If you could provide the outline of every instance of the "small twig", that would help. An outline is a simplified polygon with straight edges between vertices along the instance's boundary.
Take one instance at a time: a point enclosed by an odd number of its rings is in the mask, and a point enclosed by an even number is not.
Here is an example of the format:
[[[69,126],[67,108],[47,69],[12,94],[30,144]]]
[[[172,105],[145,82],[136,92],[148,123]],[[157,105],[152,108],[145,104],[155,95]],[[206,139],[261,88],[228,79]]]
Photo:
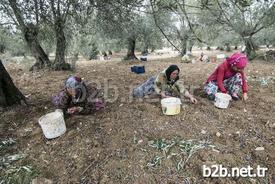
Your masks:
[[[87,168],[81,173],[81,177],[82,176],[87,172],[89,168],[93,166],[96,161],[94,160],[91,164],[87,166]]]

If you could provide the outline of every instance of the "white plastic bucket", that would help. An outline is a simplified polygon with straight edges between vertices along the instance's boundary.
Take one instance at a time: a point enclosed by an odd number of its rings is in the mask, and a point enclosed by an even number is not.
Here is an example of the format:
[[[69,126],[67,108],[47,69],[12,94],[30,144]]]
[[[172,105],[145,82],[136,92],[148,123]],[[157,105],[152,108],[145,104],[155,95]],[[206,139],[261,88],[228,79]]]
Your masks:
[[[39,118],[39,123],[42,129],[43,133],[47,139],[52,139],[60,136],[66,132],[66,127],[62,110],[58,109],[54,112],[52,112],[45,115]]]
[[[217,56],[217,59],[222,59],[226,58],[226,55],[224,54],[217,54],[216,58]]]
[[[168,97],[170,98],[165,98],[161,100],[161,102],[162,110],[163,114],[168,115],[175,115],[180,113],[181,105],[181,100],[178,98],[172,97]]]
[[[215,102],[214,104],[216,107],[224,109],[228,107],[230,102],[232,99],[233,98],[229,95],[224,93],[216,93],[215,96]]]

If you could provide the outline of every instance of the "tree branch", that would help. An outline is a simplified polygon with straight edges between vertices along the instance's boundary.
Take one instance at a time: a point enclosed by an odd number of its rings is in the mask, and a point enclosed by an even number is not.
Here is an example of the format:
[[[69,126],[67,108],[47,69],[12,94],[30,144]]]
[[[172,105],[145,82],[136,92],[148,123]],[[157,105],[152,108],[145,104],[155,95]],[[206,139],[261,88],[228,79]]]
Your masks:
[[[172,43],[168,37],[161,28],[158,24],[157,21],[154,8],[153,6],[154,6],[152,2],[152,0],[150,0],[151,7],[152,9],[152,13],[154,20],[155,24],[160,31],[167,40],[177,51],[181,52],[180,49],[179,49]]]
[[[50,0],[50,4],[53,16],[54,22],[55,22],[57,18],[56,15],[57,17],[56,12],[54,5],[54,0]]]
[[[182,6],[177,0],[176,2],[178,5],[183,14],[184,14],[187,21],[189,27],[191,31],[199,42],[207,44],[207,43],[197,36],[190,21],[185,9],[185,5],[183,4]]]
[[[1,21],[0,25],[2,26],[9,25],[14,25],[18,26],[18,24],[13,22],[8,22],[2,23]]]
[[[24,31],[26,27],[25,23],[22,16],[21,12],[17,5],[16,0],[8,0],[12,9],[13,9],[13,11],[19,26],[21,27],[21,31],[25,32]]]
[[[17,21],[14,17],[10,11],[14,11],[12,10],[5,5],[5,3],[8,3],[6,2],[3,3],[0,4],[4,7],[4,8],[6,11],[7,16],[12,19],[12,20],[16,26],[20,26],[19,25]]]
[[[35,12],[36,24],[40,23],[39,22],[39,15],[38,4],[37,0],[34,0],[35,8]]]

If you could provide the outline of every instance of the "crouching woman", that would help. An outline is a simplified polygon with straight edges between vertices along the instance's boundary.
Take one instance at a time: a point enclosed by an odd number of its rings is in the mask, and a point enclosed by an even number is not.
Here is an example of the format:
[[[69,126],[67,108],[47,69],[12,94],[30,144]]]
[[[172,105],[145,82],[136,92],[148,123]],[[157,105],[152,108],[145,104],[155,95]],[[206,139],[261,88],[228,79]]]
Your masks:
[[[162,98],[172,97],[176,97],[180,98],[182,95],[187,98],[191,100],[192,103],[197,103],[197,100],[185,89],[183,85],[179,80],[179,74],[180,70],[177,65],[170,65],[169,67],[160,73],[156,76],[154,76],[150,77],[147,81],[137,87],[133,90],[133,96],[136,97],[142,98],[146,96],[153,96],[157,95]]]
[[[242,92],[242,96],[243,100],[247,100],[248,98],[247,91],[248,93],[248,86],[246,81],[245,76],[244,70],[248,62],[247,56],[241,53],[236,53],[231,56],[225,59],[223,63],[220,64],[216,69],[209,77],[204,87],[204,90],[210,100],[214,100],[215,98],[215,94],[218,92],[227,93],[232,96],[233,99],[236,100],[240,99]]]
[[[66,115],[70,115],[79,114],[84,115],[91,114],[95,112],[105,108],[105,102],[103,96],[103,92],[92,85],[87,85],[83,82],[81,78],[75,76],[71,76],[65,81],[65,85],[63,89],[62,90],[58,92],[58,94],[52,97],[52,102],[58,109],[62,109],[64,114]]]

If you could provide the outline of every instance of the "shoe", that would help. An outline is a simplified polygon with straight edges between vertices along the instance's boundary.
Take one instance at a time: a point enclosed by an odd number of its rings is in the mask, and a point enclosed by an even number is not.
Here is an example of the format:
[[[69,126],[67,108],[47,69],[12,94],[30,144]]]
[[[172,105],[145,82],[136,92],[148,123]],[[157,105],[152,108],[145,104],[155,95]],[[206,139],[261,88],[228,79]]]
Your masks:
[[[239,100],[239,96],[235,93],[231,95],[232,99],[235,101]]]
[[[206,97],[211,101],[214,101],[215,99],[215,95],[214,94],[210,94]]]

